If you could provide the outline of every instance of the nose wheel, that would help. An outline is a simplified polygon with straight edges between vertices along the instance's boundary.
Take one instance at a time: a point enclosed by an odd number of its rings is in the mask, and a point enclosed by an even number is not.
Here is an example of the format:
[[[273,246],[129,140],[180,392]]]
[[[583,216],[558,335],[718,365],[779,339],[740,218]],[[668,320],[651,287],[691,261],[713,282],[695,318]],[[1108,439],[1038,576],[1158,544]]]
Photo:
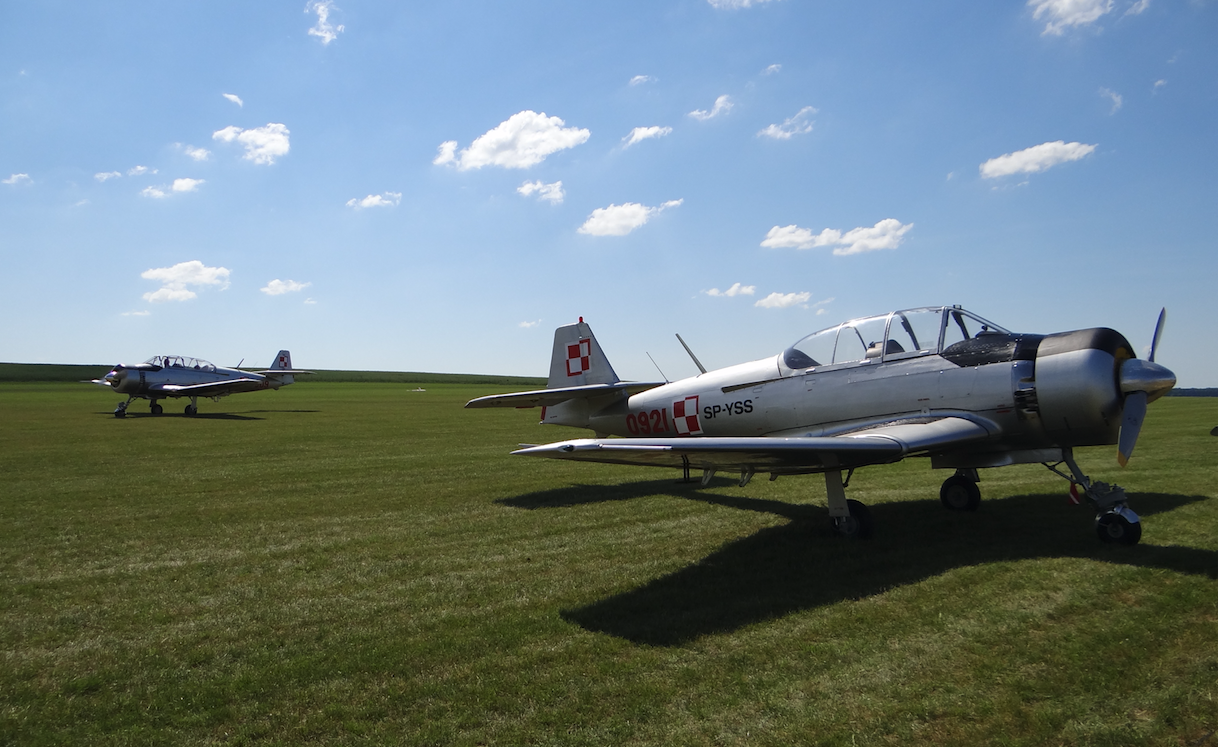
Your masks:
[[[1137,517],[1127,508],[1123,506],[1117,509],[1097,515],[1095,524],[1098,538],[1103,542],[1111,544],[1132,545],[1137,544],[1141,538],[1142,530],[1141,524]]]

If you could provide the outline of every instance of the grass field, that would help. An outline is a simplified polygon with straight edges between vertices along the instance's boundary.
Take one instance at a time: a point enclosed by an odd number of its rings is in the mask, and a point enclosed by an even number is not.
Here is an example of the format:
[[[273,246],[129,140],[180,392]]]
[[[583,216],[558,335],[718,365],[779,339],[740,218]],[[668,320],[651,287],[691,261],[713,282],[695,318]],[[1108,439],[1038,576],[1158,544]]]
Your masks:
[[[1137,452],[1125,471],[1115,465],[1115,448],[1082,450],[1079,461],[1093,477],[1124,484],[1145,526],[1142,544],[1128,549],[1098,543],[1089,510],[1066,503],[1066,483],[1036,464],[983,472],[981,510],[965,515],[942,511],[936,496],[943,474],[919,460],[856,472],[848,494],[870,505],[878,530],[870,543],[848,543],[830,536],[820,476],[682,485],[677,472],[509,458],[516,443],[550,441],[580,433],[536,426],[537,411],[461,410],[464,401],[505,387],[460,384],[311,383],[200,404],[201,416],[148,416],[140,403],[124,421],[110,416],[119,397],[84,385],[1,383],[0,399],[0,745],[250,744],[571,745],[705,744],[1218,745],[1218,437],[1218,400],[1174,398],[1153,403]]]

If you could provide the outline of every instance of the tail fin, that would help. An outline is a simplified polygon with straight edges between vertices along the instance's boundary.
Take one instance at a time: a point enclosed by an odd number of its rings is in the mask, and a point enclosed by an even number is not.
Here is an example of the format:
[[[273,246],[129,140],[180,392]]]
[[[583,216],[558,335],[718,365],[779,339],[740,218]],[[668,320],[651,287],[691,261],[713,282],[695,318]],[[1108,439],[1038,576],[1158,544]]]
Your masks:
[[[590,327],[581,318],[578,323],[558,327],[555,332],[551,364],[547,388],[557,388],[597,384],[614,384],[620,380],[601,349]]]
[[[278,353],[274,361],[270,364],[269,369],[273,370],[277,369],[284,370],[292,370],[291,355],[288,350],[281,350]]]

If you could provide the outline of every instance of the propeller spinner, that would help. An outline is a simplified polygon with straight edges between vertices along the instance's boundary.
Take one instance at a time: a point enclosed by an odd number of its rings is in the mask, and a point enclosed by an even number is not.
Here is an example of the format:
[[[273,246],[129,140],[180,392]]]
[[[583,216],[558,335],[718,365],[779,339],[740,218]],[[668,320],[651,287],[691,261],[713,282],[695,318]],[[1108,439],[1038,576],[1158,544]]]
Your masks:
[[[1176,380],[1174,373],[1165,367],[1154,362],[1165,321],[1166,309],[1162,309],[1157,321],[1148,358],[1144,360],[1134,358],[1123,361],[1119,371],[1119,381],[1121,390],[1124,395],[1123,413],[1119,436],[1117,461],[1122,467],[1126,465],[1136,444],[1145,415],[1148,403],[1164,395],[1174,387]]]

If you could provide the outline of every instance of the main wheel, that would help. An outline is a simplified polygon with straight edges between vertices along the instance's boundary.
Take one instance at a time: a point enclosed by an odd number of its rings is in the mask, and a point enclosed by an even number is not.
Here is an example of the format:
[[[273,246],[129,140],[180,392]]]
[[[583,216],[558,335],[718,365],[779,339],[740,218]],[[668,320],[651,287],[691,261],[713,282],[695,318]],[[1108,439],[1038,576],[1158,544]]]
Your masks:
[[[152,415],[160,415],[163,413],[163,409],[161,405],[153,403],[150,408]]]
[[[1119,513],[1109,512],[1097,516],[1096,521],[1097,535],[1102,542],[1115,544],[1132,545],[1137,544],[1141,538],[1142,528],[1140,522],[1131,522]]]
[[[191,405],[187,405],[184,411],[187,416],[193,416],[197,414],[197,407]]]
[[[833,530],[838,534],[849,539],[868,539],[872,536],[873,525],[869,511],[865,505],[853,499],[848,499],[847,504],[850,515],[846,517],[835,517],[831,518]]]
[[[980,501],[980,490],[976,482],[960,475],[954,475],[944,481],[941,487],[940,496],[942,504],[949,510],[966,511],[974,511],[978,508]]]

